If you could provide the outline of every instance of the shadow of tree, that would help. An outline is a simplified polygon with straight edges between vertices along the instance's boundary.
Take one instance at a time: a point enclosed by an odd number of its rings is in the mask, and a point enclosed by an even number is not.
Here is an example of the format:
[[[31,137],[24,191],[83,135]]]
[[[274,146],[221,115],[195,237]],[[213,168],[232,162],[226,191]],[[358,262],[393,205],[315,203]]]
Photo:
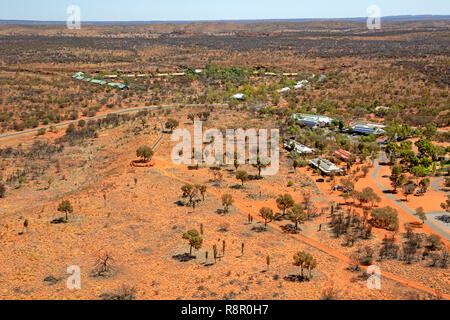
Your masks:
[[[188,262],[196,259],[196,256],[191,256],[187,253],[183,253],[185,254],[180,254],[172,256],[172,258],[180,262]]]
[[[292,282],[308,282],[311,280],[307,277],[296,274],[292,274],[287,276],[286,277],[285,275],[284,280]]]

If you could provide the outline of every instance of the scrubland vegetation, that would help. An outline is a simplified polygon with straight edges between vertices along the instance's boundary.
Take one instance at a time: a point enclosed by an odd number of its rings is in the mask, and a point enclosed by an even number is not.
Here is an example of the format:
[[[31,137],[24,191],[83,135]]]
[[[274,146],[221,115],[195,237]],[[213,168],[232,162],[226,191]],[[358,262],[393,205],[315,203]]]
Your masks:
[[[345,24],[347,28],[324,32],[321,25],[293,24],[287,32],[278,33],[279,24],[248,25],[250,31],[232,30],[207,32],[209,23],[192,33],[174,26],[116,28],[88,27],[75,36],[58,31],[58,27],[41,27],[31,30],[21,26],[0,26],[0,135],[36,128],[34,133],[0,138],[0,205],[1,277],[9,283],[0,294],[1,298],[146,299],[390,299],[449,298],[448,267],[449,167],[448,22],[393,24],[378,33],[367,32],[358,24]],[[279,174],[265,177],[263,172],[271,163],[261,158],[259,147],[255,163],[239,164],[237,151],[228,154],[235,162],[229,165],[196,163],[175,165],[170,156],[175,143],[169,137],[177,128],[192,133],[195,121],[202,121],[204,129],[279,129],[281,154]],[[64,288],[66,267],[74,264],[81,265],[84,291],[70,292]],[[73,79],[72,74],[81,71],[96,79],[113,78],[130,86],[128,91]],[[356,135],[351,127],[361,120],[386,125],[384,134]],[[366,290],[367,267],[375,264],[382,269],[383,290]],[[335,119],[328,124],[311,128],[292,116],[301,113],[325,115]],[[328,173],[309,162],[316,158],[333,162],[340,171]],[[284,149],[284,141],[295,141],[314,150],[311,154]],[[156,108],[111,115],[115,111],[143,107]],[[23,265],[24,261],[40,261],[33,268]],[[294,86],[304,79],[308,85],[296,90]],[[244,93],[244,99],[231,99],[235,93]],[[55,125],[74,120],[80,121],[61,127]],[[283,93],[277,90],[288,87],[292,89]],[[88,118],[108,114],[99,120]],[[205,140],[203,149],[213,143]]]

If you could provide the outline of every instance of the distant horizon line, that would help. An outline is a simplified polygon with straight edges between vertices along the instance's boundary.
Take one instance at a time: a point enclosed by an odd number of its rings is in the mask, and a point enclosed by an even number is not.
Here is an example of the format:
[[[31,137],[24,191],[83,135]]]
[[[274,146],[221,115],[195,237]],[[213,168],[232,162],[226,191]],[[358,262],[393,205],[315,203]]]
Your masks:
[[[242,23],[249,22],[302,22],[325,21],[350,21],[355,22],[366,21],[368,17],[364,17],[327,18],[284,18],[240,19],[204,19],[182,20],[82,20],[81,23],[96,23],[103,24],[112,23],[145,24],[181,23],[191,23],[214,22],[238,22]],[[418,15],[400,15],[382,16],[381,19],[395,21],[417,21],[414,19],[425,20],[431,18],[434,20],[445,20],[450,19],[450,14],[437,15],[435,14],[420,14]],[[7,24],[22,23],[33,24],[31,23],[40,24],[50,23],[53,24],[65,24],[67,20],[46,20],[24,19],[0,19],[0,24]]]

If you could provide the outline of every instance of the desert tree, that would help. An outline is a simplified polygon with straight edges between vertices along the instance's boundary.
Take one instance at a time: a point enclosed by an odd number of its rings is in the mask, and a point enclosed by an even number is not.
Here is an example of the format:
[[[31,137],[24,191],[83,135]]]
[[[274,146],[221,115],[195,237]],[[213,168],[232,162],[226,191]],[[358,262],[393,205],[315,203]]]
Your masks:
[[[278,209],[282,210],[282,213],[284,217],[286,213],[286,210],[290,209],[295,203],[291,195],[289,194],[285,194],[283,195],[279,195],[276,201]]]
[[[73,208],[69,200],[63,200],[59,205],[57,209],[60,212],[65,213],[65,220],[68,221],[68,215],[69,213],[73,213]]]
[[[425,211],[423,207],[417,207],[415,215],[422,221],[423,225],[424,223],[427,219],[427,217]]]
[[[314,270],[317,266],[317,260],[312,257],[312,256],[308,254],[309,257],[308,258],[306,262],[306,268],[308,269],[309,273],[309,278],[312,278],[312,270]]]
[[[138,157],[143,158],[144,162],[146,162],[150,161],[153,156],[153,150],[148,146],[140,146],[136,151],[137,158]]]
[[[408,201],[408,196],[414,194],[415,191],[417,186],[416,185],[413,181],[409,180],[411,181],[406,182],[402,187],[402,190],[405,197],[405,200]]]
[[[173,130],[177,128],[179,126],[179,122],[177,120],[173,119],[168,119],[165,125],[165,128],[169,130],[169,132],[173,132]]]
[[[449,212],[450,212],[450,195],[448,195],[446,201],[442,203],[441,204],[441,208],[446,211]]]
[[[248,173],[245,171],[237,171],[236,175],[236,179],[241,181],[242,186],[244,186],[244,182],[247,182],[249,179]]]
[[[258,155],[256,159],[256,163],[252,164],[252,166],[258,170],[258,176],[259,178],[263,177],[261,175],[262,169],[264,169],[270,166],[271,164],[270,160],[268,159],[262,158]]]
[[[308,210],[311,200],[311,196],[312,197],[310,192],[305,191],[302,195],[303,197],[304,208],[307,210]]]
[[[200,184],[196,185],[195,187],[200,193],[202,197],[203,201],[205,201],[205,197],[207,190],[207,186],[205,185],[198,185]]]
[[[96,263],[96,265],[94,271],[94,275],[97,276],[101,276],[99,277],[105,276],[109,273],[111,272],[112,266],[115,261],[113,257],[110,252],[106,251],[98,256]]]
[[[189,256],[190,257],[192,257],[192,248],[199,249],[201,248],[203,240],[200,236],[199,232],[197,230],[193,229],[185,233],[184,233],[182,237],[183,239],[188,241],[190,247]]]
[[[185,184],[185,185],[181,187],[182,194],[182,198],[185,199],[189,199],[189,203],[187,204],[191,205],[193,204],[195,199],[198,195],[199,192],[197,188],[190,184]]]
[[[292,208],[290,209],[288,213],[289,214],[289,218],[294,224],[295,222],[295,231],[299,230],[298,229],[298,224],[300,224],[304,223],[307,219],[307,214],[304,209],[300,204],[294,204]]]
[[[401,166],[400,165],[396,165],[392,168],[391,177],[390,175],[391,186],[393,187],[393,191],[396,192],[398,188],[400,188],[403,184],[406,177],[403,173],[403,170]]]
[[[260,209],[260,216],[264,219],[265,223],[264,230],[267,230],[267,223],[268,223],[272,221],[274,216],[273,211],[273,210],[267,207],[264,207]]]
[[[239,157],[238,153],[234,153],[234,162],[233,162],[235,170],[237,171],[240,166],[238,159]]]
[[[223,210],[225,214],[229,213],[229,207],[233,204],[234,200],[233,201],[232,195],[228,194],[224,194],[222,197],[222,205],[224,206],[224,210]]]
[[[428,190],[430,186],[430,180],[429,178],[426,178],[422,179],[419,183],[419,185],[423,193],[426,193]]]
[[[294,260],[293,265],[300,267],[301,271],[301,277],[304,278],[303,271],[306,265],[307,254],[305,252],[301,251],[299,252],[297,252],[293,257]]]

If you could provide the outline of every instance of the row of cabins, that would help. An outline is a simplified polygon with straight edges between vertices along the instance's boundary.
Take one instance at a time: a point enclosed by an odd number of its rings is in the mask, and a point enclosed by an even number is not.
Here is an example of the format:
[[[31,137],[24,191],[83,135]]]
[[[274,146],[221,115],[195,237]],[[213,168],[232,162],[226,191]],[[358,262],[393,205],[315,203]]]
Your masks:
[[[307,80],[303,80],[298,82],[297,83],[293,88],[297,90],[298,89],[302,89],[300,88],[306,87],[310,88],[309,81]],[[237,93],[230,98],[234,99],[239,100],[244,100],[245,96],[243,93]],[[291,91],[291,89],[290,87],[286,87],[278,90],[276,91],[281,94],[284,93]],[[276,75],[275,72],[274,75]]]
[[[304,87],[306,87],[310,88],[309,81],[307,80],[303,80],[298,82],[297,83],[294,87],[295,90],[300,89]],[[290,87],[287,87],[277,90],[278,93],[283,93],[288,92],[292,89]]]
[[[83,72],[79,72],[75,74],[71,77],[77,80],[88,82],[100,85],[106,85],[124,90],[128,90],[129,88],[128,86],[122,83],[116,82],[108,82],[104,80],[94,79],[88,78],[90,77],[85,77],[85,75]]]

